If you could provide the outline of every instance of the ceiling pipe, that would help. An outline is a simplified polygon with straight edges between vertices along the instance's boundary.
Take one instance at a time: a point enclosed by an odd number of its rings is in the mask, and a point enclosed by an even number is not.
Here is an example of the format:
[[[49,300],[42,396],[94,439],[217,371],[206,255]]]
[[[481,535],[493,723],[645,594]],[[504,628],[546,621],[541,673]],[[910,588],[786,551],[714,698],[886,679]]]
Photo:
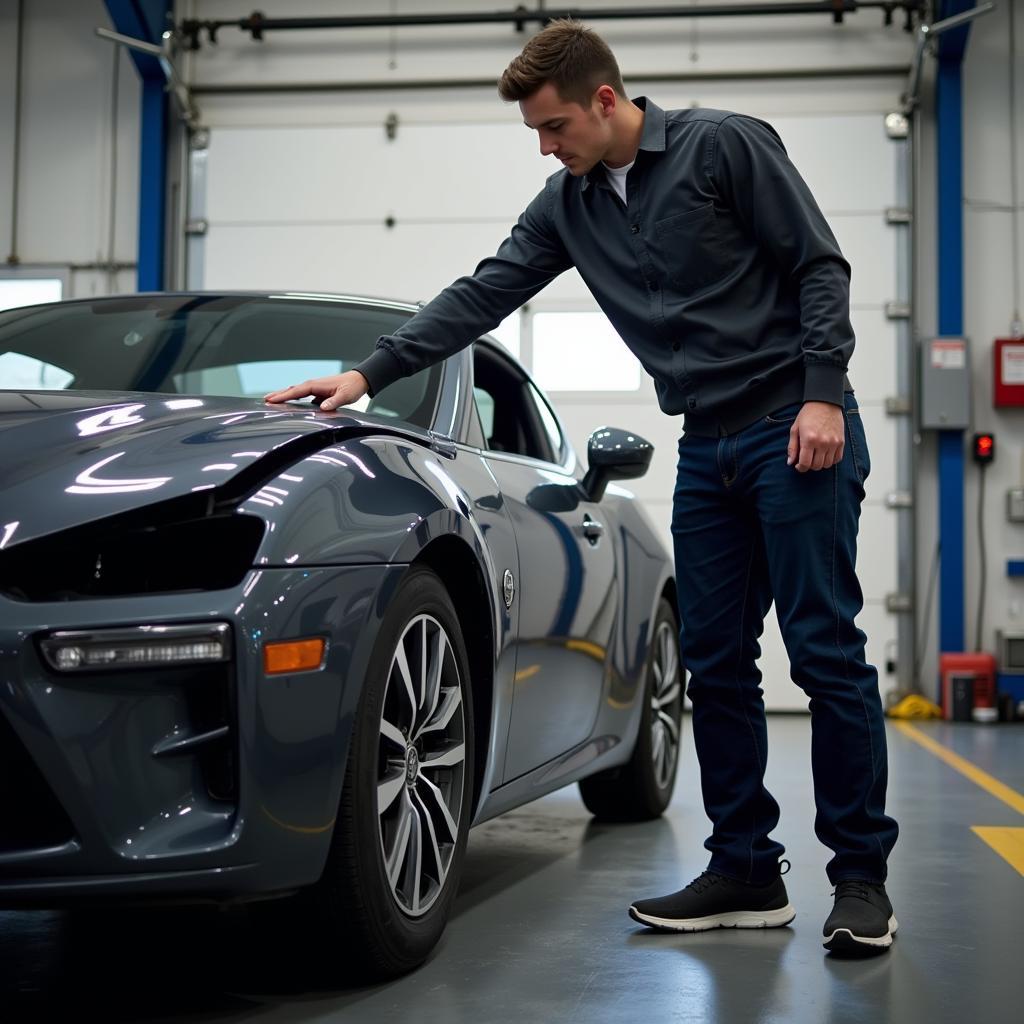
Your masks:
[[[710,17],[748,17],[772,15],[825,15],[840,25],[846,16],[864,10],[874,9],[882,12],[885,26],[892,25],[894,11],[904,12],[904,31],[912,32],[914,15],[925,15],[925,0],[791,0],[787,2],[694,6],[634,6],[601,9],[567,8],[529,10],[522,5],[509,12],[471,12],[423,14],[269,18],[256,11],[249,16],[231,19],[183,19],[176,30],[192,51],[200,48],[200,33],[205,32],[211,44],[216,44],[218,32],[223,28],[235,27],[249,34],[254,41],[261,41],[267,31],[327,29],[420,27],[510,23],[522,32],[528,24],[546,25],[558,17],[586,21]]]

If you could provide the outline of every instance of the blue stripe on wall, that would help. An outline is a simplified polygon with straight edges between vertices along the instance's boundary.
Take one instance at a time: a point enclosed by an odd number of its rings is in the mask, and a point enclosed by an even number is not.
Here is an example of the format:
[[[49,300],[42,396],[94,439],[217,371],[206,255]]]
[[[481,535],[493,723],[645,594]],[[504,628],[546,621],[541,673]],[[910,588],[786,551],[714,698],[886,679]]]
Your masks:
[[[939,65],[936,86],[937,147],[938,331],[941,336],[963,336],[963,235],[962,92],[961,69],[970,29],[965,27],[938,36]],[[939,652],[959,652],[965,650],[964,561],[964,439],[962,429],[939,432],[938,471],[939,534],[941,549],[941,566],[939,584]],[[940,0],[937,16],[944,19],[974,6],[972,0]]]
[[[140,162],[137,269],[137,287],[140,292],[163,289],[166,215],[166,168],[168,156],[168,104],[163,73],[156,59],[146,55],[132,52],[132,58],[140,76],[142,88],[141,101]],[[114,30],[147,42],[159,43],[171,7],[170,0],[105,0]]]

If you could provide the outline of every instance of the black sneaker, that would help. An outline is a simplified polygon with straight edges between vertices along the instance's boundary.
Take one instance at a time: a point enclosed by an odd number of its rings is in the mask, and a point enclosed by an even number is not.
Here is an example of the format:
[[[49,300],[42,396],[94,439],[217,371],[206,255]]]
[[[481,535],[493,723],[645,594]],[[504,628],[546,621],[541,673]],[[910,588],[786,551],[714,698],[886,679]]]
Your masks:
[[[834,891],[835,905],[823,928],[824,947],[835,954],[856,956],[882,952],[890,947],[898,925],[883,884],[875,884],[860,880],[844,880],[838,882]]]
[[[630,906],[628,915],[636,921],[656,929],[680,932],[694,932],[719,928],[766,928],[786,926],[795,918],[795,911],[790,905],[781,876],[764,886],[743,883],[710,871],[705,871],[681,891],[665,897],[638,901]]]

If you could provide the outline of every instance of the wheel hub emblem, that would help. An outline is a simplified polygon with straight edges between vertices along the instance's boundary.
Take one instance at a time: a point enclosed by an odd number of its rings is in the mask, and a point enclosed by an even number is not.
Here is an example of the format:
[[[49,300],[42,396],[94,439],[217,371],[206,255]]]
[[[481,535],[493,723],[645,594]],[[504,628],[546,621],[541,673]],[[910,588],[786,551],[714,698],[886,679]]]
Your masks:
[[[412,747],[408,749],[407,757],[406,774],[407,784],[412,786],[415,782],[419,772],[419,758],[417,750]]]

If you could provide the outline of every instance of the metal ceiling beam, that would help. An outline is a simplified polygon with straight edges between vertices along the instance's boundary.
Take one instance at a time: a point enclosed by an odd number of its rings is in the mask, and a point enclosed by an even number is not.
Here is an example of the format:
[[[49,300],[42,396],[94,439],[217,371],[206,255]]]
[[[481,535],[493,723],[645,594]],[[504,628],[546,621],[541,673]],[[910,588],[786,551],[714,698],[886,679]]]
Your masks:
[[[262,40],[266,32],[288,30],[420,27],[480,24],[511,24],[521,31],[529,24],[545,25],[558,17],[586,21],[711,17],[748,17],[778,15],[824,15],[841,24],[846,16],[865,10],[881,10],[886,25],[891,24],[895,11],[904,13],[904,30],[911,31],[913,17],[923,15],[926,7],[925,0],[789,0],[789,2],[675,6],[632,6],[598,9],[563,7],[528,9],[522,6],[508,12],[452,12],[429,14],[388,14],[317,17],[269,18],[258,12],[234,19],[184,19],[178,26],[178,31],[192,49],[199,49],[201,33],[205,32],[210,42],[215,43],[220,29],[234,27],[250,34],[254,40]]]

